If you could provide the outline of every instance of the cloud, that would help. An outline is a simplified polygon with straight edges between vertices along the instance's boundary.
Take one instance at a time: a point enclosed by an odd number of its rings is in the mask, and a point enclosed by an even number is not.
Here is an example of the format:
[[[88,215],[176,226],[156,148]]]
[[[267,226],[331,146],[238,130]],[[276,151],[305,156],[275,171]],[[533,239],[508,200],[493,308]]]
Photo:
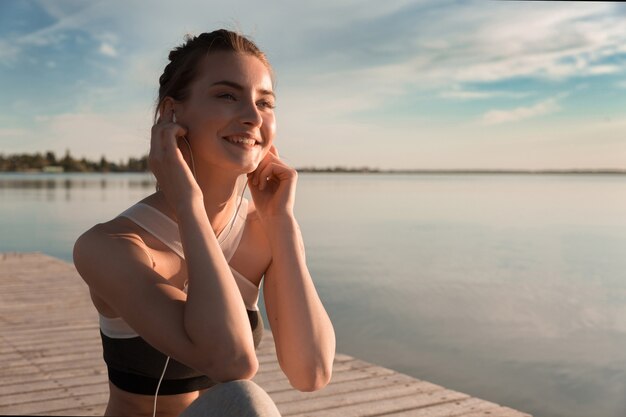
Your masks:
[[[461,88],[457,85],[441,92],[438,96],[446,99],[463,100],[468,100],[485,99],[501,97],[517,99],[527,97],[533,94],[532,92],[514,92],[506,91],[486,90],[474,91]]]
[[[623,18],[615,12],[617,6],[604,4],[568,4],[566,8],[560,4],[515,4],[510,2],[490,3],[489,7],[482,7],[477,1],[460,4],[423,2],[418,4],[407,6],[393,14],[365,21],[350,22],[341,28],[334,28],[312,41],[305,41],[305,51],[313,49],[321,52],[313,58],[319,62],[328,62],[358,71],[364,68],[377,68],[381,76],[392,78],[399,84],[408,84],[421,88],[442,87],[450,83],[495,82],[518,77],[529,77],[537,79],[562,80],[576,76],[597,75],[624,71],[624,66],[605,63],[607,58],[626,52],[626,32],[623,28]]]
[[[561,83],[578,76],[596,76],[594,80],[582,80],[593,85],[606,74],[618,74],[625,69],[617,57],[626,52],[626,31],[623,27],[623,5],[508,2],[458,1],[393,0],[363,3],[357,0],[339,2],[327,0],[269,8],[250,2],[216,6],[197,0],[182,2],[193,14],[180,13],[180,5],[169,2],[147,8],[142,1],[128,1],[121,10],[106,2],[38,2],[55,21],[48,26],[25,34],[23,44],[5,35],[0,41],[0,57],[38,57],[44,70],[47,59],[53,59],[58,68],[52,74],[63,74],[64,57],[44,57],[32,46],[68,42],[57,50],[66,54],[66,46],[89,49],[88,64],[67,83],[80,84],[80,92],[46,115],[46,110],[38,110],[41,128],[23,141],[24,146],[41,146],[44,135],[59,147],[115,155],[137,154],[146,150],[149,121],[139,130],[122,112],[142,118],[151,106],[158,88],[158,77],[166,64],[168,51],[183,41],[183,35],[222,27],[237,28],[250,35],[268,55],[277,73],[278,110],[280,131],[299,146],[306,142],[309,152],[294,148],[292,153],[310,161],[343,160],[388,158],[388,166],[404,161],[402,166],[442,163],[460,135],[450,127],[437,130],[432,126],[450,115],[458,120],[466,116],[447,106],[449,100],[475,100],[502,99],[474,125],[473,137],[484,138],[481,126],[511,123],[559,111],[559,100],[533,82]],[[419,114],[409,107],[417,102],[421,112],[426,99],[436,101]],[[390,104],[409,104],[395,114]],[[522,106],[512,100],[534,97]],[[15,101],[23,91],[16,89],[9,102]],[[510,79],[521,78],[514,91]],[[305,20],[291,18],[294,14],[308,16]],[[83,130],[80,135],[71,129],[72,124]],[[422,159],[416,163],[414,155],[420,153]],[[331,155],[330,149],[342,151]]]
[[[546,100],[539,102],[532,106],[528,107],[519,107],[509,110],[490,110],[483,115],[481,119],[481,124],[486,125],[492,125],[519,121],[551,113],[560,110],[560,108],[554,97]]]
[[[20,48],[13,43],[0,38],[0,62],[5,65],[9,64],[14,63],[20,52]]]
[[[61,43],[68,38],[67,31],[74,29],[88,31],[90,30],[90,23],[94,20],[105,15],[110,15],[110,13],[105,13],[107,9],[103,2],[90,3],[65,3],[55,4],[55,2],[44,2],[38,2],[38,6],[42,8],[51,16],[56,19],[52,24],[25,34],[21,34],[15,41],[22,45],[46,46]],[[76,4],[81,4],[76,8]]]
[[[107,43],[103,43],[100,45],[99,52],[102,54],[106,56],[115,57],[117,56],[117,52],[116,50],[111,44]]]

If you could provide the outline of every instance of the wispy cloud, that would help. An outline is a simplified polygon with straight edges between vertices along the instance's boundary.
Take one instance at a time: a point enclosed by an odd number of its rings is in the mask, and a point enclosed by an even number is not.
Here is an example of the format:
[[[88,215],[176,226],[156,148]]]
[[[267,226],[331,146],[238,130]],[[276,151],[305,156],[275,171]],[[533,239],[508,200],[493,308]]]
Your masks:
[[[626,69],[623,64],[607,63],[606,59],[626,52],[626,32],[623,25],[623,17],[614,13],[618,6],[603,4],[568,4],[567,9],[559,4],[528,5],[508,2],[490,4],[488,8],[478,6],[475,1],[452,7],[431,3],[407,7],[390,18],[371,21],[364,29],[358,22],[338,32],[329,33],[324,39],[336,38],[341,45],[343,33],[375,33],[377,37],[369,36],[356,48],[344,48],[347,55],[340,60],[355,73],[371,72],[386,84],[422,89],[444,88],[451,83],[462,85],[469,83],[493,83],[522,77],[534,79],[561,81],[574,77],[620,73]],[[447,98],[486,98],[486,93],[465,91],[442,93]],[[412,19],[411,25],[402,23]],[[388,23],[384,30],[378,27]],[[328,57],[332,57],[332,45]]]
[[[13,43],[4,39],[0,39],[0,62],[6,66],[11,64],[15,61],[18,56],[20,49]]]
[[[527,107],[519,107],[507,110],[491,110],[485,113],[479,122],[484,125],[492,125],[512,122],[516,122],[527,119],[544,115],[558,111],[560,107],[557,102],[557,98],[551,98]]]
[[[504,98],[520,99],[537,93],[529,92],[497,91],[498,90],[469,90],[458,86],[454,86],[449,89],[443,90],[439,95],[439,97],[456,100],[475,100],[495,98],[499,97]]]
[[[21,45],[26,45],[45,46],[62,43],[67,37],[67,31],[76,29],[89,32],[91,21],[98,17],[100,13],[105,14],[102,2],[86,3],[65,3],[47,2],[39,2],[40,7],[44,8],[49,15],[56,19],[52,24],[21,35],[15,41]]]
[[[115,57],[117,56],[117,52],[115,48],[115,47],[108,43],[103,43],[100,45],[99,52],[102,54],[106,56]]]

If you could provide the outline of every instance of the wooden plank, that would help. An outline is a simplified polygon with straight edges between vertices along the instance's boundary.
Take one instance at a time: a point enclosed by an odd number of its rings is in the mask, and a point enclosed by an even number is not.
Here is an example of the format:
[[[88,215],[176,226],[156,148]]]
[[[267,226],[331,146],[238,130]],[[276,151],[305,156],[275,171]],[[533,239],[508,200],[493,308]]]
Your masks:
[[[58,388],[60,386],[53,380],[46,379],[42,380],[40,377],[35,380],[27,381],[29,382],[14,383],[2,386],[0,386],[0,402],[2,401],[2,397],[9,395],[24,393],[28,393],[35,392],[48,389]]]
[[[64,409],[43,413],[34,413],[33,415],[60,416],[103,416],[106,409],[107,404],[105,401],[104,403],[74,408]]]
[[[313,392],[307,393],[300,392],[296,390],[291,390],[273,393],[272,397],[275,402],[279,403],[299,401],[334,395],[340,395],[362,390],[384,387],[400,384],[408,384],[417,381],[409,376],[401,374],[388,375],[338,382],[333,381],[328,386],[321,390]],[[437,389],[443,389],[443,387],[423,381],[422,384],[430,384],[433,391]]]
[[[361,402],[343,406],[320,409],[309,412],[305,412],[291,415],[301,417],[313,416],[328,417],[347,417],[374,416],[383,414],[387,414],[413,408],[431,406],[456,401],[469,397],[465,394],[450,390],[444,389],[431,392],[419,393],[407,396],[389,397],[385,397],[375,400],[362,399]]]
[[[67,398],[84,394],[103,393],[108,393],[108,387],[103,385],[101,380],[94,384],[84,384],[72,386],[70,392],[70,387],[56,387],[34,391],[28,391],[0,397],[0,407],[4,406],[21,404],[31,402],[36,395],[38,401],[50,400],[54,399]]]
[[[379,387],[364,388],[354,391],[345,392],[339,395],[329,395],[321,397],[311,398],[304,398],[298,401],[293,401],[286,403],[279,403],[281,413],[285,415],[293,415],[303,413],[308,413],[320,410],[335,409],[346,406],[360,405],[367,402],[376,401],[377,403],[390,402],[396,403],[398,397],[416,397],[418,394],[431,393],[444,390],[426,382],[416,381],[407,383],[390,385]]]
[[[472,412],[466,414],[462,414],[462,417],[533,417],[529,414],[523,413],[519,411],[506,407],[498,407],[491,409]]]

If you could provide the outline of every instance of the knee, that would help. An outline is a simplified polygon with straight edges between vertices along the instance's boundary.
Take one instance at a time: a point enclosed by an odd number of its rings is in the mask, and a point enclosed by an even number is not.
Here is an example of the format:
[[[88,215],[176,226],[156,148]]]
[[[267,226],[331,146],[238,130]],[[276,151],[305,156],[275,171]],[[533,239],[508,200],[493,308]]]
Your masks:
[[[217,412],[216,415],[225,416],[268,417],[279,417],[280,414],[273,401],[270,397],[261,387],[251,380],[235,380],[226,382],[219,383],[208,390],[195,401],[197,406],[201,406],[206,410],[212,410]]]
[[[255,393],[259,391],[266,392],[253,381],[244,379],[225,382],[219,383],[211,389],[215,391],[220,392],[220,395],[231,395],[235,396],[248,395]]]

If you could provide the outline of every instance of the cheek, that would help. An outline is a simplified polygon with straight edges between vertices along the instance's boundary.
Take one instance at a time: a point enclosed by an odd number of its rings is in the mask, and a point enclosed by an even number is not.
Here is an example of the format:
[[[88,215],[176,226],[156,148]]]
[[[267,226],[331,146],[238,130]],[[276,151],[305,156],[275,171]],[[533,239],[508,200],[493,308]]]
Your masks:
[[[274,115],[264,117],[263,123],[263,127],[262,127],[264,135],[271,140],[274,136],[276,131],[276,121]]]

